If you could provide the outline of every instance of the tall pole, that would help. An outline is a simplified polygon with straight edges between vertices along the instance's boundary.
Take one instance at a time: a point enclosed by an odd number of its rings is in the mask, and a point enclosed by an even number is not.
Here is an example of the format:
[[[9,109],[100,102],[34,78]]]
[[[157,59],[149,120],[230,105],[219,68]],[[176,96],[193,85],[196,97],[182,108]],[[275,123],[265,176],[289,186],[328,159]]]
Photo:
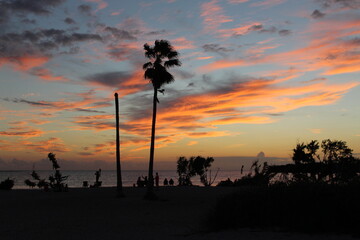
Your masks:
[[[124,197],[122,186],[121,168],[120,161],[120,144],[119,125],[119,107],[118,94],[116,93],[114,94],[115,98],[116,117],[116,160],[117,178],[117,196],[120,197]]]

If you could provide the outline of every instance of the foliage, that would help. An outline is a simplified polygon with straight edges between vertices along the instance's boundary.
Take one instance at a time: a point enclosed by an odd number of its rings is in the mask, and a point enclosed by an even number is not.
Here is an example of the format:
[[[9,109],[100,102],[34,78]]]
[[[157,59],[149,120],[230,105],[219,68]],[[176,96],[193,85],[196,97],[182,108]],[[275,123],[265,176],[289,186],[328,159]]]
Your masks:
[[[0,189],[3,190],[11,190],[13,188],[14,184],[14,180],[9,178],[6,179],[1,182],[0,183]]]
[[[220,230],[228,228],[261,228],[282,230],[289,231],[314,232],[327,232],[350,233],[360,234],[360,222],[356,219],[360,212],[360,205],[358,204],[360,200],[359,184],[353,184],[345,186],[322,184],[294,184],[290,186],[284,185],[275,185],[268,187],[240,187],[238,192],[220,199],[209,215],[206,225],[212,230]]]
[[[60,167],[55,157],[55,154],[51,153],[49,153],[48,156],[49,160],[52,162],[53,166],[53,168],[55,171],[54,175],[50,175],[49,178],[50,183],[50,187],[56,191],[62,191],[67,190],[67,185],[63,183],[68,177],[69,176],[62,176],[62,175],[59,169]]]
[[[239,179],[235,179],[233,185],[236,186],[266,186],[269,184],[270,180],[273,176],[268,170],[269,165],[268,167],[267,161],[262,164],[259,163],[259,160],[255,160],[251,166],[249,174],[246,175]]]
[[[321,148],[322,160],[318,151],[320,149],[318,141],[314,140],[307,144],[303,143],[297,145],[295,149],[293,149],[293,160],[298,170],[292,172],[293,176],[293,181],[298,182],[322,182],[334,184],[347,184],[347,183],[360,180],[359,179],[358,173],[360,169],[360,164],[359,159],[354,158],[352,154],[353,150],[348,147],[345,141],[342,141],[326,139],[321,142]]]
[[[32,188],[36,186],[39,186],[37,187],[47,189],[49,185],[49,182],[48,182],[44,179],[41,178],[38,173],[37,173],[34,169],[30,175],[32,176],[33,180],[37,180],[35,181],[31,181],[30,179],[26,179],[24,182],[26,185]]]
[[[59,169],[60,167],[55,156],[55,154],[49,152],[48,157],[50,161],[51,161],[53,166],[54,174],[49,176],[48,178],[49,182],[44,179],[41,178],[38,173],[34,170],[32,171],[31,175],[34,180],[36,180],[36,182],[29,179],[26,179],[24,182],[27,186],[32,187],[38,186],[39,188],[43,188],[46,190],[50,187],[55,191],[67,191],[67,186],[68,185],[63,182],[69,177],[67,176],[62,176],[62,175]]]
[[[210,157],[205,158],[201,156],[194,157],[190,157],[189,161],[185,156],[184,158],[183,156],[178,159],[177,164],[177,172],[179,176],[179,185],[184,186],[192,186],[191,177],[198,175],[200,178],[201,183],[205,186],[211,186],[214,181],[215,181],[217,174],[218,173],[216,173],[214,178],[212,179],[210,174],[208,176],[208,171],[211,173],[209,169],[214,161],[214,158]]]

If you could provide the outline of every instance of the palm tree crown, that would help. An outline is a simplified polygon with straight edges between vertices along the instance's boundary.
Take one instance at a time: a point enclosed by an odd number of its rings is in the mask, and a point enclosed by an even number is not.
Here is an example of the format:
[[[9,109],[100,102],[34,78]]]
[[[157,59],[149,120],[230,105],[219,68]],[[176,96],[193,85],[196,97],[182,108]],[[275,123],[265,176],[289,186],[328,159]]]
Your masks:
[[[174,81],[174,77],[167,70],[168,68],[182,65],[178,58],[178,54],[167,40],[156,40],[154,46],[149,46],[148,44],[144,44],[145,56],[151,60],[144,64],[142,68],[146,71],[144,75],[145,79],[149,79],[155,89],[159,90],[163,84],[167,84]]]

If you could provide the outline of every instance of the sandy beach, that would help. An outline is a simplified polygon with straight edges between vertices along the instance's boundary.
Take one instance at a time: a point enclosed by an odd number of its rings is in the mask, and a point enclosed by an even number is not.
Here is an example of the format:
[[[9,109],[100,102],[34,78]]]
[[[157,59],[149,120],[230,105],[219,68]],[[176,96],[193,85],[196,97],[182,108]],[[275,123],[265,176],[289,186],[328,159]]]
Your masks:
[[[146,190],[145,188],[124,188],[125,198],[117,198],[115,188],[80,189],[71,189],[67,192],[58,193],[54,192],[44,192],[40,190],[22,190],[0,191],[0,239],[4,240],[23,239],[33,240],[50,239],[92,239],[96,240],[105,239],[250,239],[288,239],[297,240],[303,239],[308,240],[317,239],[338,240],[355,239],[349,236],[321,234],[313,235],[298,233],[274,232],[252,229],[238,229],[215,232],[208,231],[204,223],[219,197],[237,190],[236,188],[202,187],[162,187],[156,190],[156,194],[160,197],[158,201],[146,201],[142,199]]]

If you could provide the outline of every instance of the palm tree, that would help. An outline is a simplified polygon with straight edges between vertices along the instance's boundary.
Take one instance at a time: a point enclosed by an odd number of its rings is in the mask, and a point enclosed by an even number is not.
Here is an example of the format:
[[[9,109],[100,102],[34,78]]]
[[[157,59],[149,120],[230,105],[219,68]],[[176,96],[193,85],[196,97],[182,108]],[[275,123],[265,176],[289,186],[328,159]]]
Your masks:
[[[156,199],[153,186],[154,186],[153,169],[154,156],[155,134],[157,103],[159,103],[157,96],[158,91],[163,93],[165,91],[161,88],[164,84],[168,84],[174,81],[174,76],[167,71],[168,68],[182,65],[178,58],[179,54],[174,49],[170,42],[166,40],[156,40],[154,46],[149,46],[148,44],[144,44],[145,56],[151,60],[144,64],[143,68],[145,71],[144,75],[145,79],[149,79],[153,86],[154,91],[153,102],[153,110],[152,125],[151,138],[150,155],[148,177],[147,192],[144,199]]]
[[[121,171],[120,156],[120,143],[119,124],[119,108],[118,93],[116,93],[114,94],[115,100],[116,118],[116,159],[117,177],[117,196],[119,197],[123,197],[125,196],[123,192],[122,181]]]

